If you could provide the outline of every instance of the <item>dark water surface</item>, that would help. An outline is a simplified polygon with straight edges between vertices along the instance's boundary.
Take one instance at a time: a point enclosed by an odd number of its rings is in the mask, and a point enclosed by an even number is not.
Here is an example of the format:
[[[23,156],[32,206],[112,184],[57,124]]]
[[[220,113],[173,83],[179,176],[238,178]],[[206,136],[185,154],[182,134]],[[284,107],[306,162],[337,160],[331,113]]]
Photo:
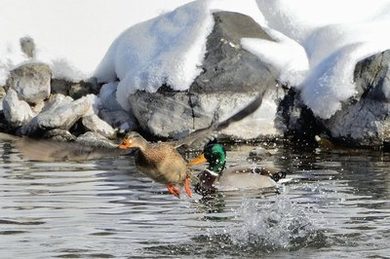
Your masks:
[[[221,192],[212,199],[203,200],[197,195],[192,199],[185,197],[179,199],[167,194],[164,186],[153,182],[136,171],[131,157],[105,158],[82,162],[31,162],[19,152],[12,141],[0,141],[0,258],[75,258],[188,257],[216,257],[359,258],[390,258],[390,154],[377,151],[335,150],[331,151],[315,150],[300,152],[287,147],[279,146],[273,149],[274,155],[265,159],[279,168],[293,171],[287,176],[290,180],[279,187],[278,192],[242,191]],[[228,152],[229,162],[241,164],[252,147],[239,146]]]

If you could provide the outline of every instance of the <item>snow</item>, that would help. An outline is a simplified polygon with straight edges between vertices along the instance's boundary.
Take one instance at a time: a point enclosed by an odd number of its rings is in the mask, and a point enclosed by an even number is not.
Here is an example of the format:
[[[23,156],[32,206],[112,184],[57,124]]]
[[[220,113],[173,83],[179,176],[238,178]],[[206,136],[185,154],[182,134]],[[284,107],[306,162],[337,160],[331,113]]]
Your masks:
[[[302,46],[295,41],[274,30],[265,28],[267,32],[276,42],[266,40],[250,38],[243,38],[241,41],[242,46],[265,62],[271,64],[278,69],[280,74],[279,81],[284,84],[298,86],[304,79],[306,74],[309,69],[309,64],[305,50]]]
[[[36,59],[48,63],[54,71],[54,77],[77,81],[88,78],[95,75],[100,82],[110,83],[120,80],[117,84],[117,98],[122,107],[128,110],[127,96],[138,89],[154,92],[163,84],[167,84],[176,90],[186,90],[197,75],[201,72],[200,67],[204,58],[206,38],[213,28],[212,12],[219,10],[233,11],[249,15],[264,28],[276,42],[272,42],[256,39],[242,39],[242,46],[279,70],[281,82],[302,91],[303,100],[313,111],[315,115],[327,119],[340,109],[343,102],[356,95],[356,90],[353,81],[353,70],[357,62],[368,56],[390,48],[390,38],[387,34],[390,23],[390,0],[367,1],[345,0],[256,0],[200,0],[193,2],[186,0],[148,0],[140,1],[118,0],[62,0],[58,1],[46,0],[1,0],[0,8],[0,85],[4,84],[10,69],[29,59],[20,51],[19,39],[27,35],[33,38],[37,48]]]
[[[302,90],[302,97],[305,104],[320,118],[327,119],[341,109],[342,103],[355,95],[356,91],[353,81],[353,73],[356,63],[369,56],[385,50],[390,49],[390,38],[386,33],[390,27],[390,0],[369,1],[335,0],[281,0],[275,1],[257,0],[258,5],[266,21],[264,25],[287,36],[291,41],[281,41],[279,47],[265,48],[271,44],[262,42],[255,45],[251,43],[247,48],[260,57],[265,59],[279,68],[281,75],[281,81],[288,81],[288,84]],[[293,52],[293,48],[297,48],[298,43],[305,51],[306,55],[301,50]],[[307,59],[308,68],[305,74],[304,70],[305,59]],[[280,60],[280,53],[286,53],[284,60]],[[288,54],[290,48],[292,53]]]
[[[56,1],[50,0],[0,0],[0,85],[4,84],[9,70],[21,62],[26,61],[27,57],[20,51],[19,39],[27,35],[33,38],[37,48],[36,59],[48,63],[54,71],[54,77],[77,81],[90,77],[101,60],[112,42],[123,30],[139,22],[152,18],[165,12],[170,11],[178,6],[189,2],[189,0],[148,0],[140,1],[118,0],[60,0]]]

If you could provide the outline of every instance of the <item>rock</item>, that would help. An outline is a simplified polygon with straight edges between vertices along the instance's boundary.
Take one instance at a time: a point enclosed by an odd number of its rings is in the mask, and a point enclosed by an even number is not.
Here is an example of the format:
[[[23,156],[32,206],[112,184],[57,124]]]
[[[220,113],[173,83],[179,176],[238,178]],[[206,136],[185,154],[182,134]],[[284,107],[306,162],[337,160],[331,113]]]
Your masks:
[[[110,139],[114,139],[116,136],[116,131],[106,122],[101,119],[95,114],[91,115],[82,117],[82,124],[88,129],[93,132],[99,133],[101,135],[105,137]]]
[[[333,138],[358,146],[381,146],[385,142],[390,141],[390,68],[390,49],[367,58],[361,61],[356,65],[354,73],[354,80],[359,94],[352,100],[344,105],[343,109],[337,113],[328,120],[322,122]]]
[[[45,106],[45,102],[43,101],[41,101],[39,102],[33,106],[31,108],[34,113],[37,114],[41,112]]]
[[[97,90],[97,86],[96,79],[91,79],[87,81],[81,81],[77,83],[71,82],[65,80],[59,79],[53,79],[51,83],[51,87],[52,91],[53,94],[59,93],[64,95],[68,95],[74,99],[78,99],[82,97],[92,93],[96,94],[98,92]]]
[[[52,75],[52,72],[48,65],[42,63],[34,62],[30,62],[22,65],[16,68],[11,71],[6,83],[8,89],[13,89],[17,92],[19,99],[27,102],[31,104],[35,104],[40,102],[49,97],[50,93],[50,83]]]
[[[276,127],[282,132],[283,132],[285,136],[292,137],[294,142],[304,142],[315,143],[315,136],[319,134],[325,130],[321,122],[316,118],[311,110],[305,105],[300,97],[300,92],[295,90],[294,88],[287,89],[287,93],[279,105],[275,122]]]
[[[155,93],[150,93],[139,91],[129,97],[129,104],[142,129],[155,136],[179,138],[189,133],[189,131],[209,126],[214,116],[223,119],[233,114],[246,105],[259,93],[269,90],[271,97],[276,90],[277,71],[271,66],[263,62],[257,57],[244,49],[240,45],[240,39],[244,37],[252,37],[267,40],[272,40],[261,27],[251,18],[242,14],[227,12],[216,12],[214,16],[215,24],[212,32],[207,39],[207,52],[202,67],[204,72],[197,77],[187,92],[174,92],[167,86],[162,87]],[[244,124],[236,123],[238,129],[246,128],[246,131],[229,131],[229,129],[222,131],[228,136],[234,136],[237,132],[240,138],[254,138],[266,134],[279,134],[273,125],[273,118],[261,117],[265,111],[260,109],[252,116],[251,122],[247,120]],[[271,109],[276,114],[277,104],[273,101],[266,109]],[[262,127],[265,120],[271,121],[271,126]],[[248,125],[253,128],[249,130]]]
[[[6,94],[6,92],[4,88],[4,86],[0,86],[0,112],[4,111],[3,110],[3,100]]]
[[[0,98],[3,98],[6,94],[6,90],[5,92],[4,86],[0,86]]]
[[[125,111],[124,110],[112,111],[104,109],[101,109],[99,113],[103,120],[110,124],[113,127],[119,129],[120,132],[126,132],[134,130],[138,128],[138,123],[137,123],[135,118]]]
[[[54,94],[61,94],[66,96],[69,95],[69,91],[73,83],[62,79],[52,79],[51,84],[51,93]]]
[[[142,128],[150,134],[157,136],[178,138],[179,136],[188,134],[190,129],[194,129],[194,120],[189,94],[184,92],[176,92],[174,96],[159,92],[155,93],[141,92],[139,91],[130,97],[133,113]]]
[[[31,109],[28,103],[22,100],[19,100],[17,93],[14,89],[9,89],[6,95],[3,100],[3,107],[4,117],[11,127],[15,128],[20,127],[28,123],[35,115]]]
[[[96,147],[107,148],[112,149],[116,149],[118,145],[113,143],[103,136],[98,133],[94,132],[86,132],[86,133],[79,136],[76,141],[77,142],[87,146]]]
[[[48,138],[53,140],[65,142],[75,141],[76,139],[76,137],[68,131],[67,130],[57,129],[47,131],[44,135],[44,138]]]
[[[20,38],[20,44],[22,52],[26,54],[27,57],[31,59],[34,58],[35,58],[35,45],[34,41],[31,37],[28,36]]]
[[[110,83],[103,85],[100,91],[99,96],[100,100],[99,115],[102,119],[111,125],[112,127],[117,128],[121,131],[130,131],[135,130],[138,126],[137,121],[132,114],[122,109],[122,108],[116,99],[117,83]]]
[[[84,82],[79,82],[81,83],[74,84],[70,87],[69,92],[69,94],[72,98],[77,99],[78,99],[91,93],[91,91],[89,88],[88,84],[87,84]]]
[[[357,93],[354,97],[343,103],[342,109],[334,114],[331,118],[326,120],[315,117],[311,111],[301,102],[299,93],[291,90],[289,92],[281,103],[278,115],[278,126],[288,135],[298,136],[300,138],[309,138],[314,140],[314,136],[322,134],[328,136],[332,142],[353,146],[377,147],[386,145],[390,140],[390,68],[390,49],[367,58],[361,61],[355,66],[354,77]]]
[[[268,86],[275,87],[275,80],[276,72],[273,67],[263,62],[256,56],[242,48],[240,44],[241,38],[257,38],[265,40],[273,41],[271,37],[251,18],[242,14],[230,12],[217,12],[213,14],[215,23],[212,33],[208,36],[206,45],[207,53],[202,67],[204,72],[197,77],[190,89],[197,92],[240,92],[259,92],[268,88]]]
[[[361,98],[363,99],[368,98],[380,102],[388,102],[390,99],[390,50],[388,50],[369,57],[361,61],[356,65],[354,73],[354,79],[356,87],[359,93],[356,100]]]
[[[47,104],[43,111],[38,115],[27,125],[22,130],[22,134],[27,135],[40,135],[44,132],[54,129],[58,129],[69,130],[74,124],[78,120],[90,110],[91,104],[88,98],[84,97],[74,101],[70,97],[66,97],[62,95],[58,94],[53,97]]]

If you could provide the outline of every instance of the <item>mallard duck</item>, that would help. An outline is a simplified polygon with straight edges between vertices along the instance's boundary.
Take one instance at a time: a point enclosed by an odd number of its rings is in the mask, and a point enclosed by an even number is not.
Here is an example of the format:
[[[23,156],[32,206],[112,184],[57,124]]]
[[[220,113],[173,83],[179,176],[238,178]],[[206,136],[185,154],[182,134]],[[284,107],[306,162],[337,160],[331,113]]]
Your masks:
[[[166,184],[168,192],[180,198],[180,190],[174,186],[177,184],[184,185],[185,191],[188,196],[192,198],[192,192],[190,186],[190,180],[189,171],[187,167],[187,163],[177,150],[175,146],[169,143],[160,142],[156,143],[150,143],[144,139],[141,135],[136,132],[129,132],[118,147],[122,149],[128,149],[133,148],[136,150],[135,155],[135,161],[137,169],[158,182]]]
[[[229,118],[221,122],[217,122],[215,117],[213,122],[209,127],[197,130],[184,139],[176,142],[165,142],[151,143],[146,140],[139,134],[135,132],[131,132],[126,135],[121,143],[118,147],[122,149],[136,149],[135,158],[136,167],[142,172],[158,182],[166,184],[169,192],[175,196],[180,197],[180,191],[176,186],[177,184],[184,185],[185,191],[190,198],[192,195],[190,180],[190,171],[186,161],[176,149],[181,146],[189,146],[200,139],[207,139],[213,133],[221,130],[227,127],[232,123],[240,120],[253,113],[261,105],[264,92],[260,94],[244,108]]]
[[[286,173],[281,171],[277,172],[275,169],[243,166],[226,167],[226,152],[223,146],[218,143],[209,143],[204,148],[203,152],[197,157],[189,162],[189,166],[197,165],[208,162],[208,167],[198,175],[199,182],[195,185],[195,192],[202,195],[214,193],[218,188],[217,186],[227,189],[256,189],[273,187],[277,186],[276,182],[280,179],[285,177]]]

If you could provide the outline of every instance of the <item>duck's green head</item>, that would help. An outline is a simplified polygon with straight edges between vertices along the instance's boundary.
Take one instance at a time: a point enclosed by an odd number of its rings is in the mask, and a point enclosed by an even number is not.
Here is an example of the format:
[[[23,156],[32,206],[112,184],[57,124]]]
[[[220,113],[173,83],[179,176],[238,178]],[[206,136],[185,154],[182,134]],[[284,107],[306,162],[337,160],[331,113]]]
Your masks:
[[[217,143],[209,143],[204,147],[204,151],[203,151],[205,159],[206,159],[209,164],[208,169],[218,173],[220,174],[223,170],[225,166],[226,162],[226,152],[224,148],[221,144]]]
[[[203,152],[197,157],[191,160],[188,165],[190,166],[195,165],[202,164],[206,162],[209,162],[208,169],[216,173],[220,174],[223,170],[225,166],[226,160],[226,152],[224,148],[221,144],[214,142],[209,142],[204,148]]]

